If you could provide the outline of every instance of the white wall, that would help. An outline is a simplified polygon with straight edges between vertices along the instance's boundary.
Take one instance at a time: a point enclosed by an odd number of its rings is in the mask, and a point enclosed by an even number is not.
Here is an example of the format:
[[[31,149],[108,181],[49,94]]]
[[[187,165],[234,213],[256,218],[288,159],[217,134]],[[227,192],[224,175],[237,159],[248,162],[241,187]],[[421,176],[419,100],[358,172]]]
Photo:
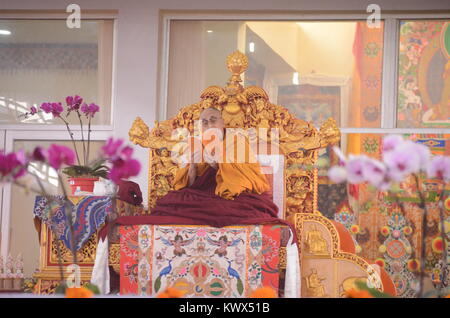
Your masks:
[[[118,10],[116,42],[117,48],[115,63],[115,85],[113,95],[115,99],[114,122],[115,126],[114,135],[128,139],[128,130],[136,116],[141,116],[146,122],[152,126],[156,116],[158,69],[158,50],[159,18],[160,10],[207,10],[218,13],[214,10],[249,10],[253,11],[270,10],[269,12],[293,12],[330,10],[351,11],[364,11],[368,4],[375,2],[381,6],[382,10],[450,10],[450,1],[436,0],[392,0],[318,0],[314,1],[306,0],[230,0],[226,1],[210,0],[74,0],[0,0],[0,10],[64,10],[69,3],[77,3],[85,10]],[[147,151],[136,146],[136,153],[143,165],[142,173],[136,180],[140,185],[146,199],[148,160]]]

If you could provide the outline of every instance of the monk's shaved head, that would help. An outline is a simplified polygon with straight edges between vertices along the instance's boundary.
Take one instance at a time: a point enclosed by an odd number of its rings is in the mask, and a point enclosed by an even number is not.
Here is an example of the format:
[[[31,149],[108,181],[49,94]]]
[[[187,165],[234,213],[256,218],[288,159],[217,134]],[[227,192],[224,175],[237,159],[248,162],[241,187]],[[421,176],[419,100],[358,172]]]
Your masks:
[[[202,111],[200,115],[200,120],[203,117],[212,113],[215,113],[218,117],[222,118],[222,114],[221,111],[216,108],[212,107],[208,107],[203,110]]]
[[[210,107],[203,110],[200,115],[200,119],[202,130],[205,131],[210,128],[217,128],[223,130],[224,128],[224,122],[223,120],[221,111],[215,108],[211,107]]]

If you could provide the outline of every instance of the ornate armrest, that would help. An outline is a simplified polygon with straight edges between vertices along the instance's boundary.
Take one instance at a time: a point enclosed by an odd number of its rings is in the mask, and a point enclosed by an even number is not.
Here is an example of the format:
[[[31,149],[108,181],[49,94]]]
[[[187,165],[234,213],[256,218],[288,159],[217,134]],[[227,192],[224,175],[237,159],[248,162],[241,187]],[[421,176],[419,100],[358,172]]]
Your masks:
[[[366,282],[370,281],[376,288],[395,296],[395,288],[392,281],[384,270],[376,265],[370,263],[355,254],[355,246],[350,234],[341,223],[334,222],[319,214],[299,213],[296,217],[296,225],[301,261],[302,297],[343,297],[348,290],[356,287],[355,282],[360,281]]]

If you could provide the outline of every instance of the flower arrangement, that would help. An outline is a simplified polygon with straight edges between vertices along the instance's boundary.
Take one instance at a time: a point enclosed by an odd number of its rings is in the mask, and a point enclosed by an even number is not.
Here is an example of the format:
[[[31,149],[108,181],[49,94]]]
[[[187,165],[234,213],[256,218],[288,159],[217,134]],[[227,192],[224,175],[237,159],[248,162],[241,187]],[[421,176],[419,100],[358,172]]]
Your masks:
[[[70,177],[101,177],[105,178],[108,172],[108,167],[104,165],[105,161],[103,160],[96,160],[89,163],[91,136],[91,121],[95,115],[100,110],[99,106],[93,103],[88,104],[83,102],[83,98],[77,95],[66,97],[66,108],[67,112],[64,115],[64,108],[61,102],[48,102],[42,103],[39,109],[33,106],[31,107],[30,111],[25,114],[26,116],[33,115],[40,112],[51,114],[55,117],[60,119],[64,123],[66,127],[72,142],[76,157],[76,163],[74,162],[65,167],[62,172]],[[71,114],[75,114],[78,118],[81,130],[81,139],[83,151],[82,150],[81,157],[76,145],[73,132],[69,125],[68,118]],[[85,138],[85,129],[86,125],[83,121],[83,118],[87,119],[87,141]]]
[[[423,210],[422,221],[422,239],[420,261],[416,264],[409,264],[419,268],[419,297],[423,297],[423,291],[425,271],[426,246],[425,242],[427,225],[426,225],[428,212],[426,203],[427,199],[421,181],[421,176],[439,180],[441,185],[441,190],[439,194],[440,220],[440,236],[435,244],[442,254],[443,271],[443,277],[448,276],[447,249],[443,240],[447,235],[444,227],[445,223],[444,201],[448,194],[446,190],[446,186],[450,180],[450,157],[442,156],[431,156],[428,147],[403,138],[397,135],[390,135],[383,138],[382,160],[377,160],[364,155],[354,155],[344,156],[340,149],[335,147],[334,150],[339,159],[339,163],[328,170],[328,177],[335,183],[347,182],[353,184],[367,183],[380,191],[385,191],[389,194],[388,198],[398,205],[403,214],[405,214],[402,202],[412,201],[410,199],[399,196],[401,190],[399,184],[411,175],[416,183],[417,194],[419,199],[419,207]],[[440,296],[444,295],[446,286],[444,282],[440,284]],[[385,236],[389,235],[389,228],[385,226],[380,233]],[[403,230],[408,234],[412,233],[412,227],[407,227]]]
[[[74,164],[76,155],[72,149],[61,145],[53,144],[47,149],[37,146],[30,154],[22,150],[9,153],[0,150],[0,184],[8,183],[12,183],[38,193],[46,197],[49,204],[55,202],[65,206],[64,211],[67,215],[72,243],[72,248],[71,253],[73,257],[73,264],[77,264],[77,259],[74,241],[74,224],[76,221],[72,216],[72,203],[69,199],[64,187],[62,185],[62,178],[59,170],[64,166],[69,166]],[[117,185],[123,179],[138,175],[141,167],[139,161],[132,158],[133,150],[130,146],[124,146],[122,139],[117,139],[109,138],[105,145],[101,150],[97,160],[109,163],[111,167],[105,176]],[[27,168],[31,162],[40,162],[53,168],[57,171],[60,186],[63,193],[62,198],[48,195],[39,176]],[[62,291],[66,292],[67,296],[85,297],[91,295],[89,292],[83,289],[69,289],[65,288],[60,246],[56,244],[59,263]],[[39,189],[32,189],[30,179],[35,179]],[[55,238],[59,237],[55,232]],[[90,288],[92,291],[96,288]]]

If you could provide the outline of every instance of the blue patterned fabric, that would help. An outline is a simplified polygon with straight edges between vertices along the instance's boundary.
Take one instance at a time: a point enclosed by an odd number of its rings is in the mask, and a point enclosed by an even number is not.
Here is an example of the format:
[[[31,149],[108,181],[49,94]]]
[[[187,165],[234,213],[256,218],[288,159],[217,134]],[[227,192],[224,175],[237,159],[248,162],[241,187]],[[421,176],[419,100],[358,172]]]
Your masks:
[[[79,250],[89,239],[105,222],[106,216],[112,211],[112,201],[111,197],[105,196],[88,196],[82,198],[77,204],[73,205],[72,215],[74,219],[74,241],[76,250]],[[69,249],[72,249],[72,243],[69,224],[67,223],[68,217],[65,212],[65,208],[63,204],[53,201],[49,205],[47,199],[42,196],[37,196],[35,201],[34,214],[37,217],[53,230],[58,239],[62,240]],[[56,198],[62,200],[62,195]]]

